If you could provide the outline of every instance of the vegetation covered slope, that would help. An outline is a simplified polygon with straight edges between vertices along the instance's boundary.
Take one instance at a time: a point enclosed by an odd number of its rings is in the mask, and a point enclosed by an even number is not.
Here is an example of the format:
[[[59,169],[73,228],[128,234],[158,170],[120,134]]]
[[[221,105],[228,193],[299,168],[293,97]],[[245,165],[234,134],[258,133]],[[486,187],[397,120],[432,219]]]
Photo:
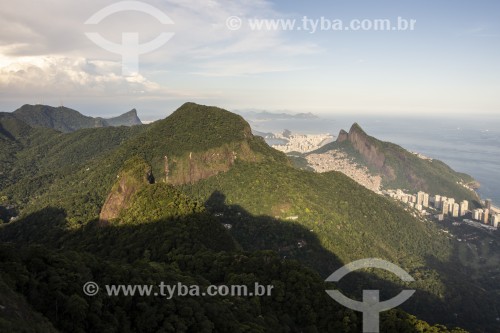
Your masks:
[[[394,189],[399,188],[413,192],[422,191],[432,194],[441,194],[461,200],[477,201],[478,197],[475,193],[459,184],[474,184],[474,179],[468,175],[456,172],[443,162],[435,159],[424,159],[395,144],[381,141],[366,134],[360,126],[355,123],[348,133],[342,130],[339,134],[337,140],[311,153],[324,153],[330,150],[338,149],[343,151],[357,162],[365,166],[375,174],[381,175],[384,188]]]
[[[213,264],[219,255],[225,258],[222,263],[232,262],[241,256],[240,247],[249,256],[257,255],[254,251],[271,250],[275,259],[265,259],[270,265],[258,263],[271,270],[288,265],[302,267],[292,261],[297,258],[325,276],[348,260],[372,256],[385,258],[401,265],[418,279],[415,287],[424,295],[409,305],[413,312],[431,320],[454,324],[462,321],[470,327],[480,327],[491,318],[493,301],[471,284],[456,284],[465,274],[452,262],[453,244],[440,235],[433,225],[417,220],[395,204],[364,189],[340,173],[316,174],[294,169],[288,162],[285,155],[268,147],[262,139],[251,135],[248,124],[240,117],[218,108],[187,103],[166,119],[149,125],[130,128],[116,128],[88,129],[66,134],[43,130],[44,140],[38,140],[34,133],[14,139],[21,145],[21,151],[13,155],[13,168],[9,168],[6,187],[1,191],[21,207],[20,220],[0,228],[0,240],[22,246],[38,244],[49,250],[70,251],[91,256],[89,261],[107,261],[121,266],[124,261],[131,272],[144,259],[150,267],[162,262],[181,269],[202,270],[200,274],[220,274],[227,280],[233,272]],[[138,158],[149,166],[157,183],[148,184],[133,193],[128,204],[118,215],[118,222],[103,228],[96,223],[100,212],[122,169],[131,158]],[[309,331],[335,331],[322,324],[330,321],[316,314],[323,304],[300,305],[302,295],[294,301],[281,299],[274,305],[283,315],[273,327],[273,317],[258,325],[269,328],[282,326],[290,315],[292,330],[309,330],[307,325],[314,319],[317,324]],[[449,297],[460,294],[467,300],[471,294],[482,299],[488,306],[463,314],[463,304]],[[294,321],[299,315],[284,306],[283,302],[302,310],[311,307],[312,317],[299,323]],[[370,281],[385,281],[393,289],[401,288],[393,278],[382,274],[369,274]],[[68,163],[58,154],[61,149],[69,156],[79,156]],[[293,274],[290,283],[302,284],[302,275]],[[314,290],[322,288],[316,284],[322,279],[317,275],[313,282],[307,282]],[[122,303],[117,301],[118,312],[133,313],[131,307],[121,308]],[[460,311],[459,320],[445,316],[451,311]],[[212,249],[213,254],[188,252],[198,249]],[[239,266],[237,274],[253,274],[254,268],[245,271]],[[14,257],[13,262],[26,266],[26,259]],[[59,149],[53,149],[46,140],[60,143]],[[229,233],[222,228],[221,222],[233,226]],[[104,271],[103,275],[119,275],[122,271]],[[24,172],[24,176],[12,181],[16,171]],[[82,312],[87,316],[91,307],[88,301]],[[30,285],[24,285],[14,290],[23,293]],[[53,324],[57,314],[47,314]],[[282,277],[273,275],[271,279],[279,282]],[[103,149],[90,147],[99,143]],[[285,289],[294,296],[291,286]],[[343,316],[341,322],[353,320]],[[43,303],[35,309],[46,309]],[[183,251],[172,251],[179,246]]]
[[[16,118],[8,116],[0,118],[0,124],[7,134],[0,138],[1,153],[0,166],[0,192],[9,197],[9,201],[23,210],[31,205],[39,202],[40,196],[47,195],[57,201],[56,197],[67,202],[67,208],[81,206],[83,202],[92,202],[96,191],[92,190],[93,184],[88,184],[80,179],[92,173],[97,184],[100,177],[98,173],[102,166],[102,160],[131,138],[147,128],[143,126],[89,129],[80,130],[72,133],[61,133],[51,129],[39,128],[32,128]],[[40,201],[41,205],[48,203]],[[74,205],[76,200],[78,204]]]
[[[455,244],[442,234],[433,223],[412,216],[393,202],[369,191],[340,173],[315,174],[281,166],[260,163],[239,165],[228,172],[182,188],[185,192],[206,201],[207,206],[214,214],[223,216],[223,222],[232,224],[231,233],[246,251],[266,249],[277,251],[284,258],[297,259],[316,270],[326,277],[338,268],[341,264],[368,257],[382,258],[397,264],[416,278],[417,282],[414,286],[420,291],[402,307],[408,311],[417,314],[428,320],[449,323],[458,323],[463,326],[476,328],[486,322],[495,325],[496,310],[485,304],[498,304],[497,293],[491,293],[469,281],[466,271],[455,257]],[[396,285],[400,285],[396,278],[388,274],[380,277]],[[479,307],[474,309],[462,306],[464,302],[474,302]],[[387,285],[380,289],[395,290]],[[358,285],[374,285],[365,281]]]
[[[142,124],[135,109],[114,118],[105,119],[99,117],[95,118],[82,115],[79,111],[64,107],[53,107],[45,105],[29,105],[27,104],[11,113],[12,116],[20,120],[33,127],[41,127],[54,129],[63,132],[72,132],[80,129],[113,126],[130,126]]]
[[[49,206],[61,207],[67,212],[68,218],[76,224],[83,224],[98,217],[102,206],[124,162],[135,156],[139,156],[148,162],[157,181],[166,180],[165,168],[167,155],[169,174],[168,182],[174,184],[189,183],[228,170],[237,160],[254,161],[276,160],[287,164],[286,156],[268,147],[262,138],[251,135],[249,125],[239,116],[215,107],[204,107],[191,103],[186,103],[166,119],[148,125],[130,127],[90,129],[65,134],[43,131],[44,140],[38,140],[38,136],[20,137],[21,152],[10,156],[14,163],[8,172],[2,192],[27,212],[33,212]]]
[[[0,266],[8,293],[3,299],[7,309],[12,311],[12,297],[23,298],[33,307],[32,315],[40,317],[39,322],[24,323],[20,328],[13,326],[12,319],[0,313],[0,328],[8,327],[13,332],[23,329],[34,332],[46,321],[61,331],[81,332],[106,331],[136,332],[355,332],[361,329],[361,316],[333,302],[323,290],[329,288],[318,274],[291,260],[283,260],[273,252],[243,252],[217,219],[200,204],[166,183],[151,184],[143,183],[142,188],[132,195],[130,205],[121,212],[120,217],[104,227],[94,223],[75,231],[60,229],[59,233],[46,238],[46,234],[34,239],[19,239],[30,233],[28,228],[18,237],[8,234],[31,224],[36,225],[51,215],[52,228],[66,224],[64,217],[56,218],[56,212],[38,212],[6,227],[1,236],[16,241],[16,248],[11,244],[0,245]],[[210,285],[244,285],[252,291],[256,283],[274,286],[270,296],[195,296],[166,298],[161,296],[110,296],[105,293],[106,286],[119,284],[150,285],[158,292],[157,285],[161,282],[168,285],[200,286],[204,290]],[[385,332],[465,332],[457,329],[451,331],[440,325],[432,326],[399,310],[393,310],[381,315],[381,330]],[[98,296],[84,296],[81,288],[87,281],[95,281],[102,289]],[[32,243],[47,244],[43,246],[27,245]]]

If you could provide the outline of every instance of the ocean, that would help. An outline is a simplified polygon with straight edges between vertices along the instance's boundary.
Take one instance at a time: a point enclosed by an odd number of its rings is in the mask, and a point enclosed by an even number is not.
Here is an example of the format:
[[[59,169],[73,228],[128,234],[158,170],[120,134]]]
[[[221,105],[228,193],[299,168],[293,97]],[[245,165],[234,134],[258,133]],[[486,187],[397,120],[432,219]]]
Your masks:
[[[500,117],[492,115],[488,116],[408,116],[394,116],[343,115],[337,116],[322,117],[315,119],[285,119],[262,121],[254,121],[248,119],[253,129],[264,132],[280,132],[287,128],[293,132],[308,134],[321,133],[330,133],[336,136],[341,128],[348,131],[353,122],[357,122],[368,134],[381,140],[395,143],[411,151],[421,153],[432,158],[441,160],[457,171],[467,173],[481,183],[481,187],[478,191],[482,199],[491,199],[495,206],[500,207]]]

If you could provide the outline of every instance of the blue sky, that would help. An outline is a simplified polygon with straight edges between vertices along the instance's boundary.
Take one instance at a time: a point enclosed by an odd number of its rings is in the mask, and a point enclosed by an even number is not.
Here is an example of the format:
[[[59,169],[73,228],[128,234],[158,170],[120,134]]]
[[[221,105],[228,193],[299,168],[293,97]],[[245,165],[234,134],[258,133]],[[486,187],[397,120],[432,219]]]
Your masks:
[[[141,119],[151,120],[162,118],[187,100],[233,109],[287,110],[291,112],[401,114],[496,114],[500,109],[500,60],[499,25],[500,3],[496,1],[227,1],[162,0],[145,1],[170,17],[174,24],[163,25],[146,14],[130,11],[113,14],[94,27],[83,23],[102,8],[118,2],[93,0],[82,3],[59,0],[31,2],[27,0],[20,0],[0,10],[0,22],[3,28],[0,34],[0,111],[12,111],[24,103],[62,104],[90,115],[112,116],[137,107]],[[312,20],[341,20],[347,26],[351,20],[389,19],[393,24],[399,17],[416,20],[414,31],[315,31],[272,29],[251,30],[249,20],[260,19],[296,20],[299,27],[304,16]],[[156,51],[139,56],[139,74],[123,77],[121,70],[121,56],[102,49],[84,35],[91,30],[118,44],[123,32],[139,32],[141,43],[152,40],[162,31],[175,33],[174,37]],[[226,24],[230,16],[239,16],[242,24],[239,30],[230,30]]]

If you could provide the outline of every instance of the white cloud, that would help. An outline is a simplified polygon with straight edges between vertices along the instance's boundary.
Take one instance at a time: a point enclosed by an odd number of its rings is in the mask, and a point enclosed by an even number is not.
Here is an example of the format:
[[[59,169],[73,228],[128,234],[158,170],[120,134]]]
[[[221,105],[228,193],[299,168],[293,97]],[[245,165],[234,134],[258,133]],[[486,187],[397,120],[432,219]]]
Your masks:
[[[116,62],[102,61],[91,61],[84,58],[73,58],[57,56],[30,56],[8,61],[4,56],[2,63],[10,63],[0,69],[0,90],[2,95],[8,96],[30,94],[42,94],[46,96],[63,96],[96,97],[111,94],[115,96],[135,96],[169,94],[173,94],[174,92],[151,81],[140,75],[129,77],[121,76],[121,64]]]
[[[238,14],[243,20],[253,17],[275,17],[280,16],[267,1],[199,1],[189,0],[147,1],[169,16],[176,24],[164,26],[146,14],[134,12],[116,13],[94,27],[83,24],[92,15],[107,5],[117,2],[92,0],[75,4],[65,0],[43,0],[35,2],[27,0],[18,0],[0,8],[0,24],[4,27],[0,33],[0,81],[3,88],[7,87],[13,92],[20,94],[27,89],[31,92],[39,88],[41,94],[60,89],[81,93],[82,89],[97,96],[99,92],[123,94],[131,91],[154,91],[162,88],[146,79],[149,71],[162,71],[174,68],[180,63],[186,67],[186,73],[208,73],[207,68],[214,74],[229,75],[295,70],[296,65],[278,65],[277,55],[287,54],[291,56],[313,52],[318,49],[314,44],[289,43],[281,31],[256,32],[245,29],[238,31],[229,31],[225,25],[227,17]],[[144,82],[133,84],[120,76],[116,66],[121,60],[120,56],[101,49],[86,38],[84,32],[97,31],[105,38],[119,43],[123,31],[139,31],[143,43],[155,38],[161,30],[175,33],[174,38],[157,51],[140,56],[140,68]],[[230,66],[222,65],[230,58]]]
[[[0,34],[0,95],[5,100],[18,100],[19,105],[32,100],[35,95],[50,100],[61,97],[68,101],[90,97],[94,102],[108,100],[117,97],[123,101],[176,99],[193,100],[219,99],[223,93],[217,88],[202,82],[194,82],[189,86],[185,82],[198,76],[231,77],[300,70],[304,67],[293,57],[318,52],[318,47],[311,43],[292,42],[283,31],[251,31],[247,27],[235,32],[226,28],[226,18],[235,14],[244,20],[257,17],[266,18],[285,17],[282,13],[276,12],[268,1],[239,1],[157,0],[145,1],[161,10],[174,21],[174,25],[163,25],[144,13],[130,12],[117,13],[105,19],[97,25],[84,25],[85,21],[102,8],[117,1],[91,0],[77,3],[64,0],[42,0],[35,2],[28,0],[17,0],[0,8],[0,20],[2,27]],[[97,32],[110,41],[120,44],[122,32],[139,32],[141,44],[157,37],[160,32],[174,32],[175,36],[161,48],[151,53],[140,56],[140,75],[133,77],[121,76],[121,55],[107,52],[87,39],[84,32]],[[178,88],[181,80],[184,88]]]

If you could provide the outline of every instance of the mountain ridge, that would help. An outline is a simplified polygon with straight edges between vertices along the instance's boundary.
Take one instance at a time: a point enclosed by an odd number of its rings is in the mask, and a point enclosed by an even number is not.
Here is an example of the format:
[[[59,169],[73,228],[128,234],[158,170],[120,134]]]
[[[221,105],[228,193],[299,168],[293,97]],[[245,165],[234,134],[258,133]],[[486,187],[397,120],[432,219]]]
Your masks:
[[[133,126],[142,124],[137,115],[136,108],[119,116],[111,118],[92,117],[84,115],[73,109],[61,106],[59,107],[54,107],[46,105],[34,105],[26,104],[8,114],[18,119],[33,127],[41,127],[54,129],[61,132],[67,133],[86,128],[91,128],[115,126]]]

